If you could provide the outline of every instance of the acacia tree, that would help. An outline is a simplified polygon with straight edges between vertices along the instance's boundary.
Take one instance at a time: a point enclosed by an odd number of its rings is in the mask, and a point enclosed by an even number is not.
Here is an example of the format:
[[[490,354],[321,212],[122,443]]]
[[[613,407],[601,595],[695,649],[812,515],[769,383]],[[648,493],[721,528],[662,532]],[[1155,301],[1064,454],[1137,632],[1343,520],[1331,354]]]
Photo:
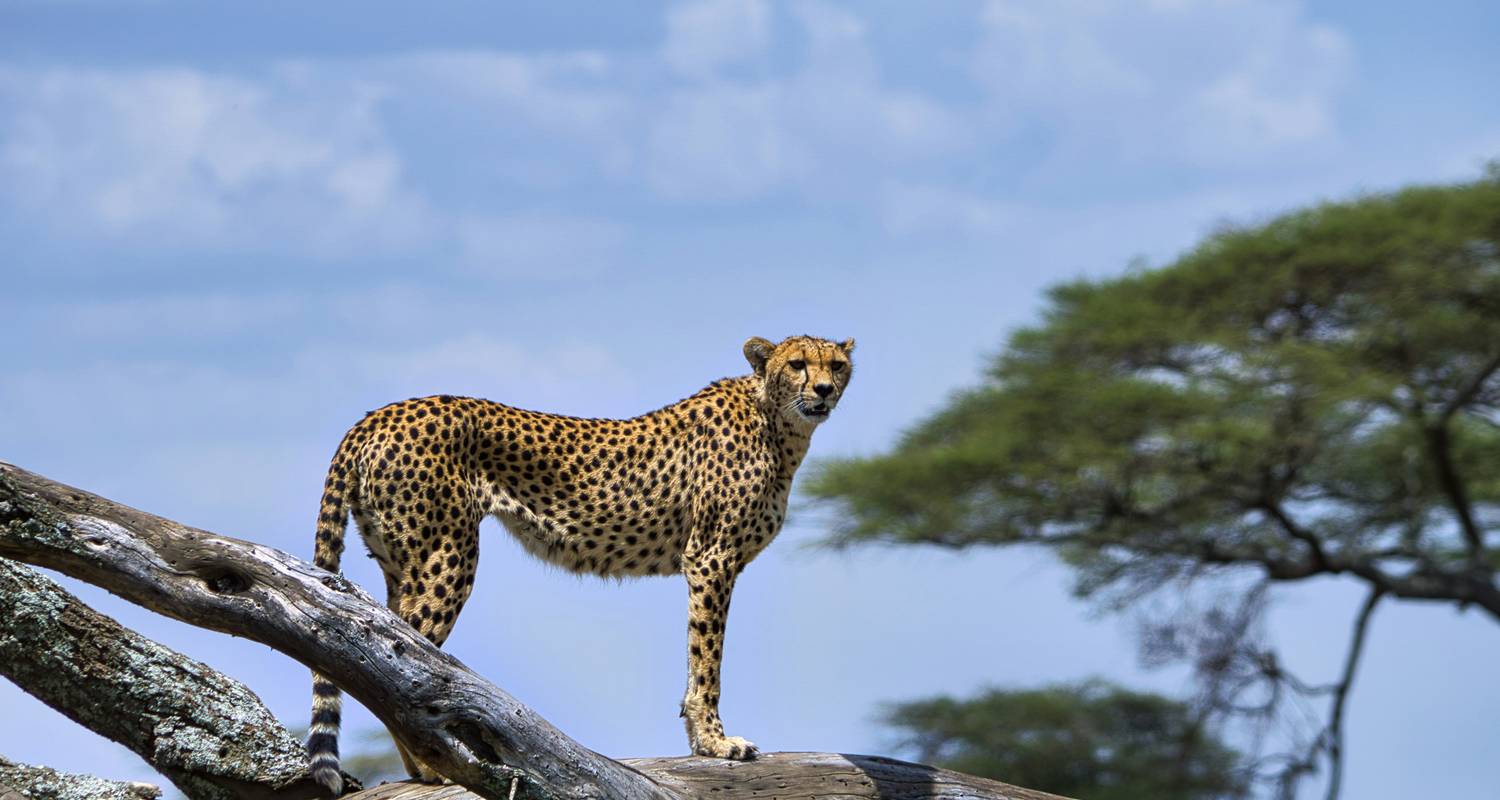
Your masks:
[[[833,542],[927,543],[953,547],[1024,544],[1051,546],[1076,572],[1078,592],[1121,608],[1143,608],[1158,588],[1216,580],[1222,601],[1195,615],[1153,620],[1144,641],[1155,658],[1191,660],[1200,679],[1197,705],[1205,714],[1275,720],[1288,704],[1327,696],[1325,718],[1287,751],[1267,754],[1259,767],[1285,797],[1301,779],[1326,764],[1329,798],[1340,790],[1343,710],[1373,611],[1384,598],[1451,603],[1500,621],[1495,528],[1500,499],[1500,174],[1498,165],[1484,179],[1461,185],[1414,188],[1301,210],[1258,226],[1223,230],[1167,267],[1055,287],[1041,324],[1016,332],[980,382],[919,424],[884,455],[825,463],[808,485],[809,494],[840,507]],[[1364,585],[1367,597],[1354,618],[1345,669],[1330,686],[1309,686],[1286,672],[1260,634],[1267,593],[1275,585],[1333,574]]]
[[[968,699],[937,697],[894,705],[883,718],[901,733],[899,745],[916,753],[919,760],[974,775],[999,776],[1066,795],[1099,800],[1200,800],[1237,799],[1246,796],[1246,781],[1236,752],[1221,742],[1186,703],[1097,681],[1027,690],[988,690]]]

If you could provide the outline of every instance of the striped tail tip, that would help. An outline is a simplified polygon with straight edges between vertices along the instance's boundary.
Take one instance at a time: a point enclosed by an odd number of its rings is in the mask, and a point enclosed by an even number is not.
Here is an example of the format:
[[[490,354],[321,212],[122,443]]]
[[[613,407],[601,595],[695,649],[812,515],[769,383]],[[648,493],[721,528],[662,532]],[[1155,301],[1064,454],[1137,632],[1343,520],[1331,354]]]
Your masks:
[[[339,797],[344,789],[336,738],[333,734],[315,731],[309,738],[308,744],[309,758],[309,771],[314,781],[328,789],[333,797]]]
[[[331,797],[339,797],[343,792],[343,779],[337,760],[330,763],[316,761],[311,764],[311,775],[314,781],[328,790]]]
[[[314,697],[312,722],[307,743],[309,771],[315,781],[330,791],[333,797],[339,797],[345,788],[340,766],[338,743],[341,705],[339,691],[335,685],[316,675],[313,683]]]

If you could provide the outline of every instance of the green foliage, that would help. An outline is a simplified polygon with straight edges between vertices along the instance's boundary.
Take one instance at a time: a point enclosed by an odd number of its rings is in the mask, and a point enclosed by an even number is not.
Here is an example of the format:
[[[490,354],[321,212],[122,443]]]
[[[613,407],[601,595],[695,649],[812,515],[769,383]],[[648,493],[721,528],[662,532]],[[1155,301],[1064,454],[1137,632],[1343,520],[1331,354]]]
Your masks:
[[[1500,360],[1500,173],[1466,185],[1415,188],[1292,213],[1260,226],[1222,231],[1167,267],[1053,288],[1042,324],[1015,333],[982,382],[909,431],[888,454],[822,464],[804,489],[813,497],[839,504],[834,542],[919,542],[953,546],[1031,542],[1057,546],[1079,573],[1079,591],[1152,586],[1209,565],[1257,564],[1277,579],[1388,566],[1392,559],[1433,572],[1496,564],[1483,539],[1500,503],[1500,387],[1494,379]]]
[[[943,697],[901,704],[890,709],[885,721],[902,732],[902,746],[913,750],[922,762],[1086,800],[1202,800],[1246,797],[1246,779],[1235,752],[1217,740],[1185,705],[1153,694],[1136,693],[1098,681],[1026,691],[991,690],[966,701]]]

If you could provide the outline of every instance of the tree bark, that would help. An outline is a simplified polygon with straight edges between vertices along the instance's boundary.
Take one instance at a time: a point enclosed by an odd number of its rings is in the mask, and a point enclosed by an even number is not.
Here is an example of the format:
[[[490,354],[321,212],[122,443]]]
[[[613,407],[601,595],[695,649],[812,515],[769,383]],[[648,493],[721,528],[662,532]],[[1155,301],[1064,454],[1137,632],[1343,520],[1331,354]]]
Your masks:
[[[616,762],[582,747],[506,693],[443,652],[352,583],[274,549],[196,529],[116,503],[0,462],[0,555],[52,568],[179,620],[262,642],[322,673],[371,710],[411,752],[481,798],[661,800],[775,793],[845,797],[965,797],[1024,800],[1054,797],[984,780],[884,759],[826,754],[770,754],[750,763],[694,758]],[[465,797],[457,787],[420,787],[413,796]]]
[[[107,589],[124,598],[190,624],[243,636],[273,647],[325,675],[378,716],[411,752],[455,781],[488,798],[510,799],[515,776],[521,775],[520,798],[664,800],[670,796],[643,776],[580,746],[516,700],[434,646],[354,584],[277,550],[185,526],[0,463],[0,555],[48,567]]]
[[[0,624],[0,672],[21,688],[78,723],[134,751],[190,797],[211,800],[255,800],[259,798],[314,798],[321,790],[308,776],[306,751],[247,687],[203,664],[136,634],[88,607],[47,577],[16,563],[0,557]]]
[[[735,762],[695,757],[628,759],[621,761],[683,797],[712,798],[716,800],[797,800],[801,798],[824,800],[941,800],[962,798],[980,800],[1067,800],[1058,796],[1008,785],[997,781],[888,758],[824,753],[768,753],[750,762]],[[474,800],[475,795],[460,787],[424,785],[410,782],[392,782],[346,796],[345,800]]]
[[[88,775],[61,772],[50,768],[14,763],[0,756],[0,800],[153,800],[161,796],[161,790],[155,785],[139,782],[116,782]]]

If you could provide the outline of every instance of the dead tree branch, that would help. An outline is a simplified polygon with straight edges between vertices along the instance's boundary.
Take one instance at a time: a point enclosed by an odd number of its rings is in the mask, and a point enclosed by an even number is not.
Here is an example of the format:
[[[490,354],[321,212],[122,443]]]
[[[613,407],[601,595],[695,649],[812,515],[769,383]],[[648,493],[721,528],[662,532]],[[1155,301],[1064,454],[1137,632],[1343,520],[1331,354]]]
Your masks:
[[[377,715],[415,755],[483,797],[509,799],[514,777],[523,777],[521,797],[663,800],[669,796],[641,775],[578,745],[516,700],[435,647],[354,584],[276,550],[185,526],[0,463],[0,523],[0,555],[47,567],[105,588],[128,600],[190,624],[243,636],[277,649],[330,678]]]
[[[985,800],[1063,800],[1055,795],[1018,788],[987,779],[888,758],[822,753],[768,753],[752,762],[732,762],[694,757],[631,759],[622,761],[680,797],[713,798],[717,800],[748,800],[816,798],[823,800]],[[459,787],[429,786],[407,782],[388,783],[348,796],[344,800],[474,800],[477,796]]]
[[[150,783],[112,781],[89,775],[62,772],[46,767],[15,763],[0,756],[0,800],[154,800],[162,795],[160,788]]]
[[[44,575],[0,557],[0,623],[0,674],[77,723],[131,749],[193,800],[256,800],[273,796],[290,800],[319,797],[320,787],[307,775],[305,750],[247,687],[203,664],[149,640],[93,610]]]
[[[929,797],[961,793],[976,798],[1035,800],[1052,797],[999,783],[881,759],[814,754],[805,768],[777,772],[787,755],[749,764],[697,758],[655,760],[625,765],[585,749],[510,696],[434,646],[352,583],[274,549],[196,529],[122,505],[0,462],[0,555],[52,568],[179,620],[259,641],[321,672],[370,709],[410,751],[482,798],[674,800],[724,795],[724,788],[761,780],[793,795],[864,797]],[[858,773],[873,787],[854,791]]]

